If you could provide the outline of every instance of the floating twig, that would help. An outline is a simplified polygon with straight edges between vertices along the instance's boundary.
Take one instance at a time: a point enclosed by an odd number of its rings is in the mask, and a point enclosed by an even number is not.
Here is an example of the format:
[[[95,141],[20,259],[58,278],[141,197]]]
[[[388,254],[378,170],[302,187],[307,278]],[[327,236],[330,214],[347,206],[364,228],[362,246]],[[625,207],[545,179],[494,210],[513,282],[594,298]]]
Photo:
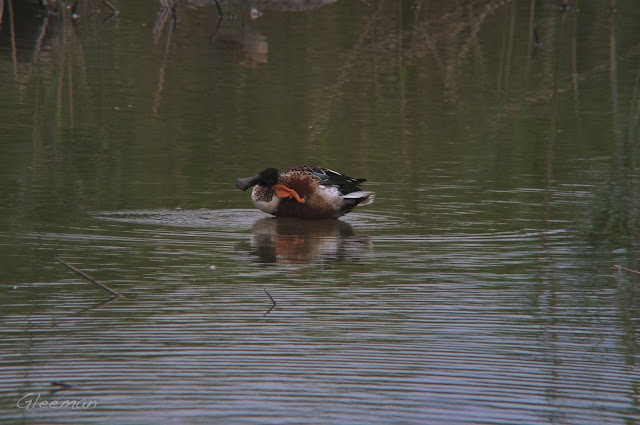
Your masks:
[[[638,271],[624,267],[625,266],[615,265],[614,263],[613,267],[616,268],[620,273],[621,269],[634,274],[640,275],[640,271]]]
[[[264,290],[264,291],[271,301],[272,303],[272,305],[263,315],[269,314],[276,306],[277,304],[276,302],[269,292],[265,289]]]
[[[94,284],[105,290],[113,295],[118,298],[123,297],[124,295],[115,290],[112,289],[106,285],[97,281],[85,273],[71,265],[65,262],[59,258],[55,258],[55,260],[69,269],[88,280]]]
[[[64,390],[72,389],[73,385],[64,382],[58,381],[54,381],[49,384],[53,387],[57,387],[56,388],[51,390],[54,392]]]

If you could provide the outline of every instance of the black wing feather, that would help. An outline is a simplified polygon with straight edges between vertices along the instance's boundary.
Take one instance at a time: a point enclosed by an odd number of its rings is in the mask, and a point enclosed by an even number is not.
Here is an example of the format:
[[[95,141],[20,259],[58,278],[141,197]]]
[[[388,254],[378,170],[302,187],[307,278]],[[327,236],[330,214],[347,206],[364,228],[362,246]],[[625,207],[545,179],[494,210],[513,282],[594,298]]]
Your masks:
[[[311,173],[322,180],[322,184],[326,186],[336,186],[342,194],[346,194],[361,190],[358,186],[358,184],[365,182],[367,179],[357,178],[353,178],[327,168],[315,166],[300,166],[292,168],[287,171],[299,171]]]

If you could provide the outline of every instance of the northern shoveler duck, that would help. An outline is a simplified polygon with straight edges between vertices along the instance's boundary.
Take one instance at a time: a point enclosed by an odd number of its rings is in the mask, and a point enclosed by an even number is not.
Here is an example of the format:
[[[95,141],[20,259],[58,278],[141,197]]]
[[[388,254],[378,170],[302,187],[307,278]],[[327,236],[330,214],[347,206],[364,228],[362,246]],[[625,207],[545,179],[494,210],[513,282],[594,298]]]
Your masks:
[[[355,179],[326,168],[314,166],[299,166],[287,170],[279,174],[277,169],[268,167],[255,176],[236,179],[236,186],[243,191],[254,185],[251,197],[254,203],[259,209],[274,216],[306,218],[337,218],[348,213],[357,205],[367,205],[373,202],[375,193],[361,190],[358,185],[367,179]]]

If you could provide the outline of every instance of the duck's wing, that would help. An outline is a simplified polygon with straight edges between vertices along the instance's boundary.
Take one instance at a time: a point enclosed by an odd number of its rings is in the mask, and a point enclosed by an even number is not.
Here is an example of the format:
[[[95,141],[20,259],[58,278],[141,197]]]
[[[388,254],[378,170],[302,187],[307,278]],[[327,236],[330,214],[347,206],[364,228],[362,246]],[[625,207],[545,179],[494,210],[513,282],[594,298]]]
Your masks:
[[[361,190],[359,189],[358,184],[365,182],[367,179],[353,178],[348,176],[327,168],[315,166],[299,166],[291,169],[290,171],[301,171],[313,175],[319,179],[321,184],[327,186],[334,186],[338,187],[341,193],[345,194]]]

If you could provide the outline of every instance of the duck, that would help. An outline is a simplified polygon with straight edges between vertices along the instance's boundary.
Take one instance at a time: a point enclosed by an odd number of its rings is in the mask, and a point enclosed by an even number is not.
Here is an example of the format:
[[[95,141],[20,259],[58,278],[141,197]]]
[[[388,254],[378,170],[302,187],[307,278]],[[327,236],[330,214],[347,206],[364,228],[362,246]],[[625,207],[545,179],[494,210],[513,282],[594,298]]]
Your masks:
[[[285,217],[323,219],[333,219],[338,218],[350,212],[354,207],[372,204],[375,196],[374,192],[361,190],[359,185],[367,180],[360,178],[353,178],[324,167],[304,165],[290,168],[280,173],[277,168],[266,168],[254,176],[236,179],[236,186],[244,191],[253,186],[251,197],[256,207],[262,211],[277,217]]]

